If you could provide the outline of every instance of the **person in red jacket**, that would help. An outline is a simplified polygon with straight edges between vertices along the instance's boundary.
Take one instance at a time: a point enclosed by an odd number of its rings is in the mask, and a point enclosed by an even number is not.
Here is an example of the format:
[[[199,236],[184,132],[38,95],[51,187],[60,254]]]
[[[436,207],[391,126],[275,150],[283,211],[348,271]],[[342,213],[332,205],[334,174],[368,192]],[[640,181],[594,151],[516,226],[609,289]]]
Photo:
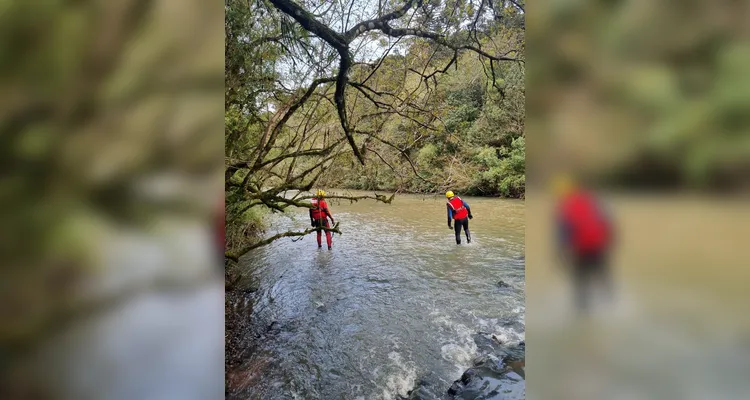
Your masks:
[[[461,243],[461,229],[463,229],[467,239],[467,243],[471,243],[471,237],[469,229],[469,224],[468,220],[473,218],[469,205],[451,191],[446,192],[447,204],[447,209],[448,225],[449,229],[454,229],[451,222],[454,221],[456,242],[459,246]]]
[[[321,190],[318,190],[315,197],[312,200],[312,207],[309,212],[311,223],[312,226],[317,228],[317,238],[318,248],[322,248],[322,235],[323,227],[330,228],[328,218],[330,218],[330,223],[335,226],[335,221],[331,214],[328,206],[324,199],[325,195],[325,191]],[[332,236],[330,231],[325,231],[327,245],[330,251],[332,248]]]
[[[585,311],[590,307],[591,291],[595,285],[609,291],[612,287],[610,279],[609,257],[613,240],[612,220],[601,204],[593,194],[576,185],[569,176],[560,176],[555,182],[555,190],[558,200],[556,214],[558,234],[558,249],[564,259],[572,268],[575,288],[576,304],[581,311]]]

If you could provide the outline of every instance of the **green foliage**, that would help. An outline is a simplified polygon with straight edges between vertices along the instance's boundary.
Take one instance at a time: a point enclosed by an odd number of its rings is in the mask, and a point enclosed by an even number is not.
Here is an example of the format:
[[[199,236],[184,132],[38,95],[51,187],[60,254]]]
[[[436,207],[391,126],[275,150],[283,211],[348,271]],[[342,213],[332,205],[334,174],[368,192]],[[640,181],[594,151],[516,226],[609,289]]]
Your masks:
[[[435,163],[439,154],[439,149],[435,144],[429,143],[423,147],[419,150],[418,155],[417,162],[420,166],[431,167],[437,167]]]
[[[227,217],[226,229],[225,234],[227,246],[229,249],[239,248],[243,245],[256,239],[256,237],[264,231],[266,227],[263,220],[265,212],[258,208],[253,208],[245,209],[247,202],[233,203],[227,205],[227,210],[232,210],[231,217]]]
[[[436,116],[432,123],[435,129],[429,129],[401,115],[392,118],[380,128],[381,138],[408,150],[391,158],[384,156],[394,151],[391,147],[371,145],[388,161],[389,167],[378,157],[372,157],[364,168],[349,160],[339,164],[336,173],[325,178],[325,186],[364,189],[391,189],[409,192],[433,192],[451,189],[466,194],[519,198],[525,195],[525,150],[524,127],[525,112],[524,65],[512,63],[496,67],[496,87],[488,71],[489,65],[474,54],[467,53],[459,57],[457,64],[438,77],[425,95],[429,109]],[[388,65],[371,78],[403,92],[415,91],[421,83],[417,76],[407,75],[405,79],[397,79],[403,58],[389,57],[383,65]],[[431,57],[431,46],[415,40],[408,49],[409,62],[417,65],[421,59]],[[505,30],[499,31],[497,39],[516,37],[518,30]],[[453,53],[445,53],[439,61],[446,65]],[[420,117],[420,122],[427,124],[430,118]]]
[[[525,140],[522,136],[513,140],[510,148],[504,147],[500,148],[486,147],[479,149],[473,161],[479,165],[482,171],[474,183],[475,191],[497,193],[505,197],[523,197],[525,189]]]
[[[555,137],[565,138],[561,143],[546,142],[558,153],[576,153],[561,161],[550,161],[546,169],[555,169],[555,163],[565,163],[590,178],[628,186],[686,188],[709,190],[744,188],[750,168],[750,115],[746,112],[750,98],[750,49],[741,24],[715,24],[704,16],[713,9],[709,3],[687,3],[678,11],[664,3],[608,2],[584,9],[580,5],[563,3],[546,10],[533,34],[548,40],[538,40],[533,65],[535,100],[529,106],[540,115],[565,115],[576,135],[568,135],[567,128],[556,126]],[[743,6],[723,8],[724,16],[743,15]]]

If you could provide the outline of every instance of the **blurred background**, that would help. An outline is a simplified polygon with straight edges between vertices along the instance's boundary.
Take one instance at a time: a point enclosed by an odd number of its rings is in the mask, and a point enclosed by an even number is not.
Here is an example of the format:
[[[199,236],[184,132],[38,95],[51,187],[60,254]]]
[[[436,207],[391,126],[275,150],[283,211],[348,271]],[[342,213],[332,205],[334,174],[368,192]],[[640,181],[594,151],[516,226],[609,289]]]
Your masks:
[[[544,1],[532,3],[528,8],[527,151],[527,394],[529,399],[750,399],[750,316],[747,312],[750,276],[750,207],[746,198],[750,187],[750,38],[750,6],[747,2],[669,1]],[[552,176],[562,171],[570,174],[611,210],[616,235],[611,264],[615,278],[614,303],[599,302],[589,315],[574,312],[570,271],[555,256],[555,199],[548,185]]]
[[[0,1],[0,252],[0,399],[219,399],[223,394],[223,290],[217,246],[223,209],[223,7],[217,2],[161,0],[79,1]]]

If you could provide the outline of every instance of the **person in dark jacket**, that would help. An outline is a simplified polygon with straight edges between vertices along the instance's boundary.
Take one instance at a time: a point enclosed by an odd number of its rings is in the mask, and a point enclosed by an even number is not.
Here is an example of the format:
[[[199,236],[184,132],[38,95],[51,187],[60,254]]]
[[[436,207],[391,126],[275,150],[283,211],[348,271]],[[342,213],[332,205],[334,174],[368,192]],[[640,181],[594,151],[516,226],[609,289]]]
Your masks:
[[[455,236],[457,245],[461,245],[461,229],[463,229],[467,239],[467,243],[471,243],[471,237],[469,229],[469,224],[468,220],[473,218],[469,204],[456,195],[451,191],[446,192],[447,204],[447,220],[449,229],[455,229]]]

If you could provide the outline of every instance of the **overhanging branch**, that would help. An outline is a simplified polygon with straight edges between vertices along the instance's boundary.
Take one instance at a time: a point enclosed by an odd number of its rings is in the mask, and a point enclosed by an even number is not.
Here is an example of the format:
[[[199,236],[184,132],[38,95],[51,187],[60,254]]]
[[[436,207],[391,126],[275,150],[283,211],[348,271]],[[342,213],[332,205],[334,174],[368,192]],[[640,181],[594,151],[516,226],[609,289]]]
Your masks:
[[[309,228],[303,231],[289,231],[282,233],[280,233],[270,237],[247,246],[235,252],[226,252],[224,257],[236,262],[244,255],[253,250],[267,245],[279,239],[286,237],[301,237],[320,230],[341,234],[339,228],[339,223],[336,223],[334,227],[330,228],[320,227],[322,228]]]

